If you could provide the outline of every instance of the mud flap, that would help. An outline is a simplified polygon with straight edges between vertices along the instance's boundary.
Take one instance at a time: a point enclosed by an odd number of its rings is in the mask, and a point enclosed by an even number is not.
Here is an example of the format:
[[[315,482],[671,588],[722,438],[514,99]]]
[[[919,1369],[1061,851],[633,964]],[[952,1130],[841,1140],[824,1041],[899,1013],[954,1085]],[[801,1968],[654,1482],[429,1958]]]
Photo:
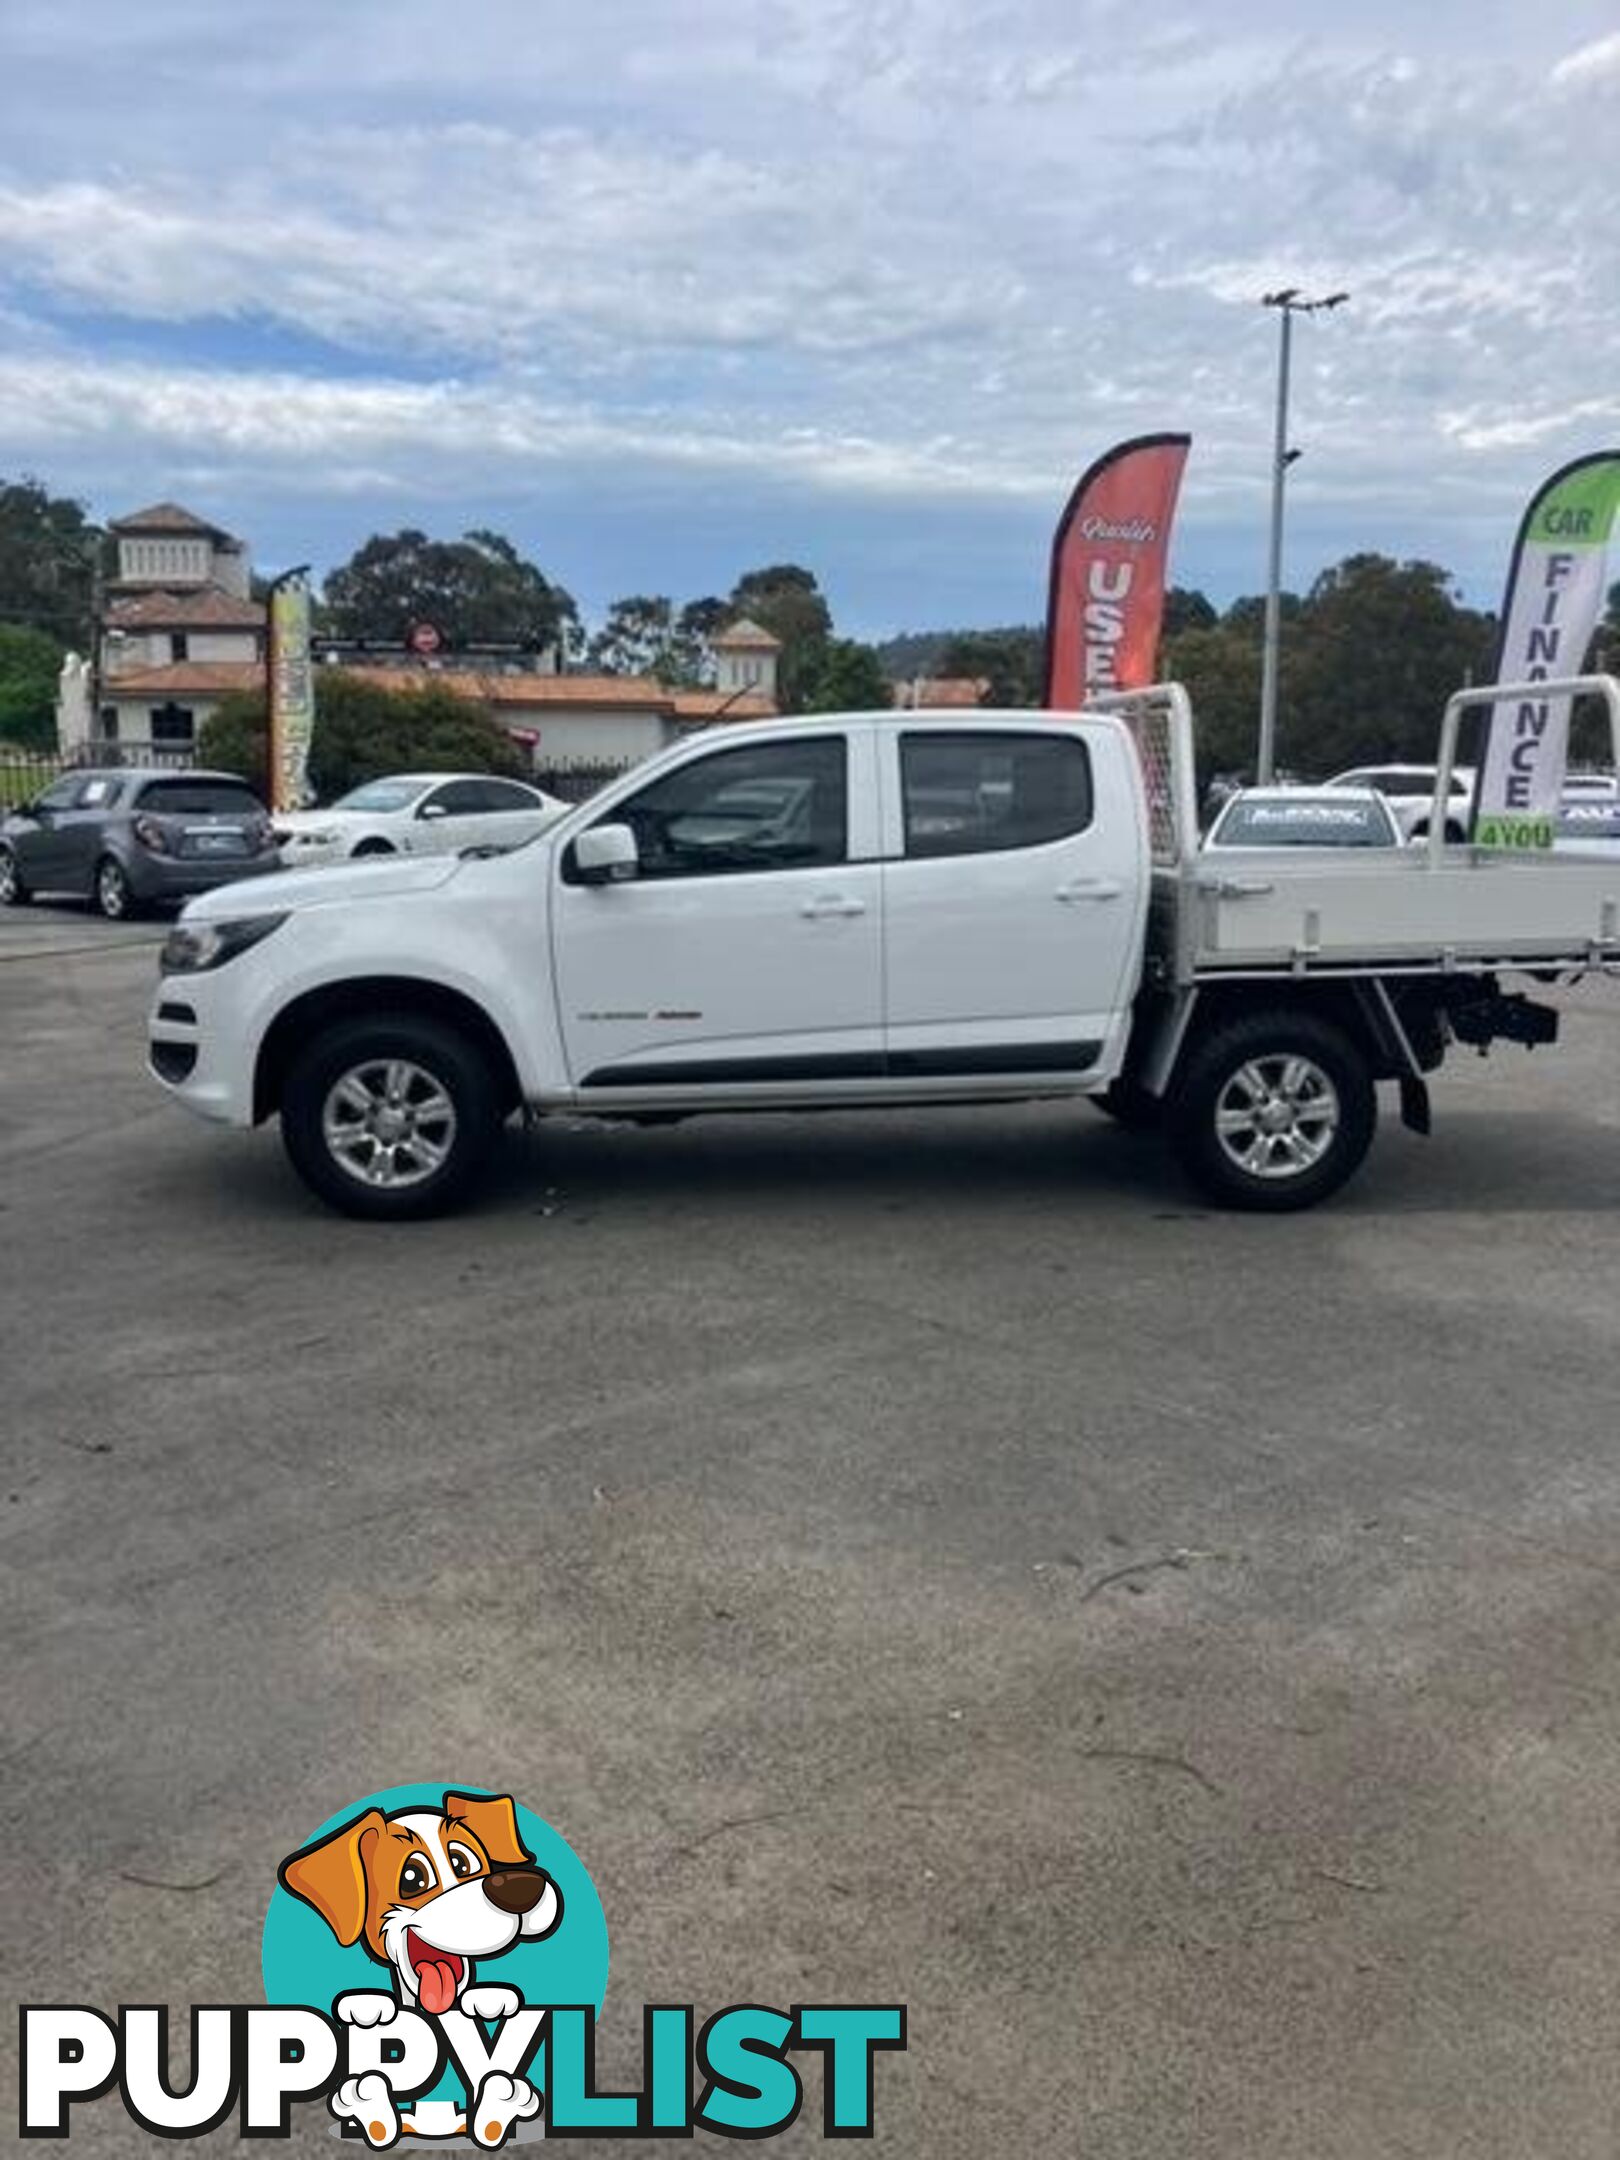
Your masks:
[[[1432,1132],[1431,1100],[1428,1086],[1422,1078],[1409,1073],[1401,1076],[1399,1084],[1402,1124],[1416,1134],[1427,1137]]]

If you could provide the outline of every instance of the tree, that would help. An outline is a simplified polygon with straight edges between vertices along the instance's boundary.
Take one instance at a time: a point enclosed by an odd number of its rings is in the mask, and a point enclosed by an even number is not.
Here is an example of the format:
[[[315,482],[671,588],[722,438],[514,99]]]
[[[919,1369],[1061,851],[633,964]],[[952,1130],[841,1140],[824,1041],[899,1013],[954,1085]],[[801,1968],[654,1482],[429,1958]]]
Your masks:
[[[779,705],[784,713],[800,712],[818,678],[832,625],[830,609],[813,573],[795,564],[777,564],[750,571],[739,579],[729,599],[732,619],[747,618],[775,636],[782,644],[778,670]]]
[[[676,636],[674,603],[666,596],[633,595],[613,601],[603,627],[589,643],[588,658],[590,667],[617,676],[662,678],[668,665]]]
[[[41,630],[0,623],[0,743],[31,749],[55,750],[57,739],[55,705],[63,649],[54,637]]]
[[[1248,639],[1259,647],[1263,642],[1266,603],[1263,596],[1245,596],[1233,602],[1220,619],[1221,626],[1230,632]],[[1279,622],[1285,626],[1299,615],[1303,603],[1299,595],[1289,591],[1279,593]]]
[[[39,480],[27,477],[14,482],[0,481],[0,623],[43,631],[64,645],[88,651],[96,605],[96,572],[105,565],[106,536],[87,519],[83,505],[73,499],[52,496]]]
[[[1212,626],[1186,629],[1164,640],[1159,666],[1165,678],[1183,682],[1190,693],[1197,725],[1196,739],[1203,781],[1222,773],[1243,772],[1252,776],[1256,754],[1260,681],[1260,649],[1247,635],[1218,623]]]
[[[1163,635],[1168,638],[1187,630],[1205,630],[1214,628],[1219,619],[1216,609],[1202,591],[1171,586],[1164,596]]]
[[[956,633],[948,640],[939,655],[938,670],[942,677],[983,678],[989,683],[985,701],[992,706],[1031,707],[1040,705],[1044,688],[1045,656],[1045,632],[1033,626]]]
[[[1459,606],[1447,572],[1433,563],[1365,553],[1351,556],[1318,577],[1284,641],[1287,695],[1279,699],[1279,757],[1308,771],[1330,772],[1346,764],[1380,760],[1432,758],[1445,701],[1464,681],[1488,681],[1492,672],[1494,631],[1491,617]]]
[[[411,769],[494,772],[522,778],[528,769],[523,751],[478,705],[458,697],[427,676],[423,688],[394,692],[368,681],[363,671],[323,668],[316,672],[316,715],[310,753],[310,782],[319,800],[328,801],[373,777]],[[200,762],[244,775],[264,794],[267,786],[267,715],[263,694],[246,692],[226,697],[199,732]]]
[[[338,637],[399,641],[416,621],[433,623],[452,648],[470,643],[516,641],[536,649],[556,645],[566,650],[579,629],[577,607],[565,590],[552,583],[501,534],[479,528],[454,541],[434,541],[418,529],[405,529],[391,536],[375,535],[325,581],[324,604],[332,633]]]
[[[809,690],[804,709],[813,712],[827,712],[889,710],[892,701],[889,681],[875,647],[855,640],[833,639],[825,646],[820,670]]]

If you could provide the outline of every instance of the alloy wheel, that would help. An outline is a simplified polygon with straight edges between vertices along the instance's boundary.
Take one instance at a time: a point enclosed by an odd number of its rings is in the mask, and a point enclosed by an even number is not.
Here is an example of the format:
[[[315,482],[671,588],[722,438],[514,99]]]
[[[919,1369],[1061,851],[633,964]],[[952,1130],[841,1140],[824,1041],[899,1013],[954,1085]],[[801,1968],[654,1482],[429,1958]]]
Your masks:
[[[422,1184],[444,1166],[455,1144],[458,1123],[454,1104],[441,1082],[425,1068],[404,1058],[370,1059],[346,1069],[329,1089],[322,1110],[322,1135],[331,1159],[361,1185],[378,1190],[401,1190]]]
[[[1267,1180],[1283,1180],[1304,1175],[1322,1161],[1333,1145],[1340,1126],[1340,1099],[1331,1077],[1314,1059],[1296,1052],[1251,1058],[1238,1067],[1222,1087],[1215,1106],[1215,1133],[1222,1152],[1246,1175]]]

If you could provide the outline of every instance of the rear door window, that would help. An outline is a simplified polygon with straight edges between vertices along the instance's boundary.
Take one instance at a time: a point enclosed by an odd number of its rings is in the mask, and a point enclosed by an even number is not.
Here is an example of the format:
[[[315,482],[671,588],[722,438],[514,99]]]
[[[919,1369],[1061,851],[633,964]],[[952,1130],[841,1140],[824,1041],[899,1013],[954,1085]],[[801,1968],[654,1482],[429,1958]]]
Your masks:
[[[481,808],[488,812],[532,811],[539,807],[535,796],[521,784],[492,777],[481,784],[482,800]]]
[[[136,806],[150,813],[169,816],[232,815],[246,817],[262,815],[262,808],[256,796],[244,783],[177,777],[147,782],[141,789]]]
[[[494,806],[486,797],[485,783],[475,778],[449,782],[435,789],[418,811],[419,818],[430,808],[447,815],[461,816],[486,812]]]
[[[1090,759],[1085,744],[1068,735],[998,733],[909,732],[902,738],[901,757],[906,853],[909,858],[927,858],[1039,846],[1082,832],[1092,821],[1093,793]]]

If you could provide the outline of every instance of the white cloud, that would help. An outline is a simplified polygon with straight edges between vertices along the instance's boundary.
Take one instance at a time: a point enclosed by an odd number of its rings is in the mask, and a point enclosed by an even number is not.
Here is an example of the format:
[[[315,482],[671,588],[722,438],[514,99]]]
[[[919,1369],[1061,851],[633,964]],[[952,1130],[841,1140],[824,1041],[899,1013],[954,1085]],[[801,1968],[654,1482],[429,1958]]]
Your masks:
[[[1118,0],[624,0],[592,11],[556,0],[471,0],[448,37],[443,0],[279,0],[279,5],[11,0],[3,29],[15,125],[0,149],[0,306],[17,319],[0,374],[0,460],[129,456],[352,497],[494,483],[514,469],[590,472],[604,489],[630,460],[746,509],[757,484],[828,504],[1058,501],[1077,464],[1118,434],[1183,423],[1196,435],[1185,500],[1189,530],[1252,520],[1264,485],[1275,330],[1257,297],[1279,283],[1352,289],[1350,309],[1299,328],[1296,499],[1355,544],[1402,544],[1390,524],[1418,494],[1468,533],[1493,496],[1509,525],[1535,465],[1614,425],[1620,135],[1593,125],[1570,147],[1571,99],[1620,65],[1599,0],[1433,0],[1430,6],[1251,0],[1157,12]]]
[[[1587,85],[1620,74],[1620,31],[1584,45],[1561,58],[1550,72],[1553,83]]]

